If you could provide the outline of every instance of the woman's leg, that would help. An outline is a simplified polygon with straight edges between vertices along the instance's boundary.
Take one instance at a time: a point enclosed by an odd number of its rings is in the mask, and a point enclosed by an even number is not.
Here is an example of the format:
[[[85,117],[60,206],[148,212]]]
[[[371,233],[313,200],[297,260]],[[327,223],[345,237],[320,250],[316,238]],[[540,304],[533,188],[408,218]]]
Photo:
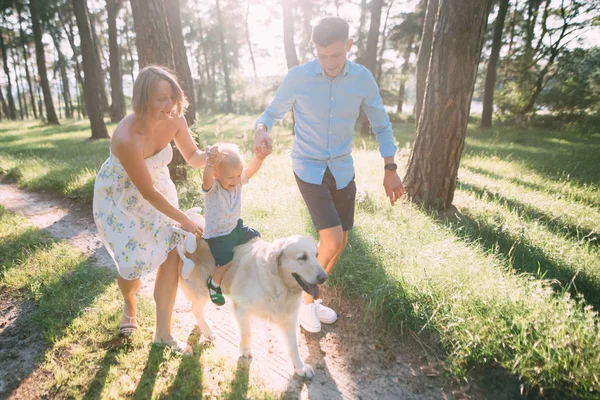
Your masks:
[[[180,259],[175,248],[169,254],[164,263],[159,267],[156,278],[154,290],[154,298],[156,305],[156,327],[155,340],[167,342],[174,340],[171,331],[171,319],[176,297],[179,277],[179,273]]]
[[[137,309],[136,294],[141,286],[141,279],[127,280],[118,275],[118,285],[120,289],[124,299],[124,303],[123,314],[120,325],[131,324],[137,315]]]

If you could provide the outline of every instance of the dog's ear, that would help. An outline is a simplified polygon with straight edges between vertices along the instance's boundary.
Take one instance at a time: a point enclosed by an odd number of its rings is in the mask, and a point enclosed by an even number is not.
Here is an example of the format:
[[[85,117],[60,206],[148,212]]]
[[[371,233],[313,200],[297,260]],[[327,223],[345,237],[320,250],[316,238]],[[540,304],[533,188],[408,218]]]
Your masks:
[[[281,262],[283,255],[284,249],[287,242],[285,238],[281,239],[278,239],[272,243],[272,247],[270,256],[272,263],[277,267],[272,270],[273,275],[277,275],[281,266]]]

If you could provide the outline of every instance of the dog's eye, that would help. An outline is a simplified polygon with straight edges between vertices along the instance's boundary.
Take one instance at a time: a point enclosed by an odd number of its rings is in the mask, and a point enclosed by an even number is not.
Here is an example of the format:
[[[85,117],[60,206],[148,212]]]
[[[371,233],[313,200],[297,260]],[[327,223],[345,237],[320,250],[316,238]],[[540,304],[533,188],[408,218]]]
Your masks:
[[[303,256],[298,257],[298,260],[306,261],[307,259],[307,255],[305,254],[301,255]]]

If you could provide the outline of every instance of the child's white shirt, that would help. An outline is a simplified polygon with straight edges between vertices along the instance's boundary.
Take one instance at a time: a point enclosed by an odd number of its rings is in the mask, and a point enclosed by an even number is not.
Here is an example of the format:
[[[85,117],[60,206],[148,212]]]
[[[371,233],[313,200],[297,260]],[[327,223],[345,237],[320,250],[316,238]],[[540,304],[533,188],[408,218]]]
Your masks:
[[[210,190],[204,191],[205,205],[205,225],[203,237],[207,239],[215,237],[224,236],[232,232],[237,225],[241,215],[241,203],[242,185],[247,184],[248,180],[244,171],[241,177],[241,182],[231,191],[223,188],[217,179],[213,179],[213,184]]]

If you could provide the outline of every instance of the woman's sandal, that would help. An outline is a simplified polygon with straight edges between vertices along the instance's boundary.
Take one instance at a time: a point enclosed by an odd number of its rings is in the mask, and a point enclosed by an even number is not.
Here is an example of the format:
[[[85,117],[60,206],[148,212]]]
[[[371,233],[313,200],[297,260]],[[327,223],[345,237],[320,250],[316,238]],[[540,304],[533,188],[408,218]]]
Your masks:
[[[153,336],[152,344],[158,346],[166,347],[170,349],[170,350],[174,352],[185,356],[194,354],[192,348],[186,342],[175,339],[168,341],[157,339],[155,333]]]
[[[137,330],[138,328],[138,323],[133,321],[137,318],[136,317],[132,317],[123,312],[123,316],[129,319],[129,323],[121,324],[119,327],[119,332],[121,336],[126,337],[132,336]]]

